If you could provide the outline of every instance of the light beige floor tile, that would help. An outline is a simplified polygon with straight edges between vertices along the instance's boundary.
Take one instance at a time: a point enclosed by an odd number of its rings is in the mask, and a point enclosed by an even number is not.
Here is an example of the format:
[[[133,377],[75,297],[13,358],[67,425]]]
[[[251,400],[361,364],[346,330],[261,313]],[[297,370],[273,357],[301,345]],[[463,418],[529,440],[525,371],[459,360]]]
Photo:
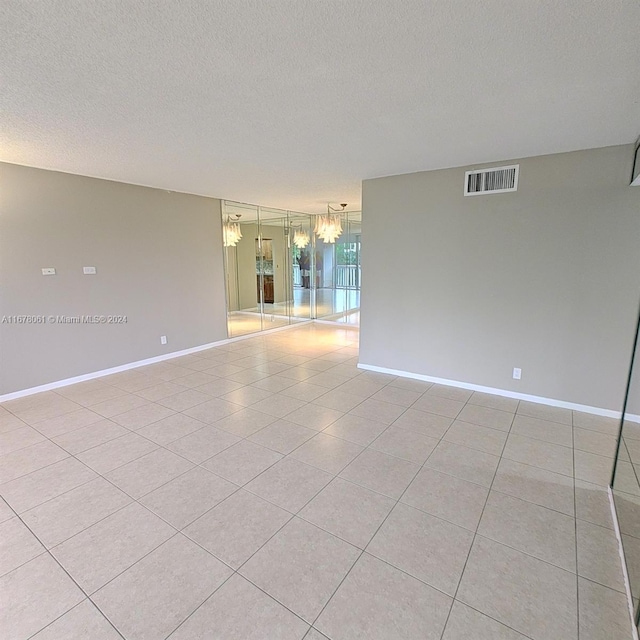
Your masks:
[[[277,393],[298,383],[293,378],[277,375],[266,377],[252,384],[251,386],[268,391],[273,393]]]
[[[240,490],[216,506],[186,528],[184,533],[233,568],[237,569],[245,562],[285,524],[291,517],[290,513],[246,491]]]
[[[185,376],[174,379],[174,382],[189,388],[193,388],[201,386],[215,381],[219,378],[199,370],[197,370]],[[198,359],[197,363],[193,362],[188,366],[191,370],[194,366],[198,368],[202,367],[205,369],[210,369],[210,361]]]
[[[151,452],[157,449],[158,445],[134,433],[127,434],[77,454],[78,459],[98,473],[103,474]]]
[[[27,423],[26,423],[16,416],[0,406],[0,433],[4,433],[27,426]]]
[[[256,403],[252,407],[253,409],[278,418],[281,418],[301,407],[305,406],[305,402],[286,396],[279,394],[274,394],[269,398]]]
[[[425,466],[486,487],[491,486],[500,458],[496,456],[445,441],[441,441],[426,462]]]
[[[391,455],[419,464],[423,464],[438,444],[438,440],[418,433],[397,427],[392,425],[379,436],[375,441],[371,443],[370,448]]]
[[[65,459],[6,483],[0,485],[0,494],[16,512],[20,514],[63,493],[83,484],[97,477],[97,474],[80,462],[72,458]]]
[[[560,512],[570,516],[574,516],[574,479],[568,476],[551,472],[541,468],[502,458],[499,465],[493,485],[493,489],[501,492]]]
[[[579,602],[579,616],[580,636],[581,640],[629,640],[631,636],[631,625],[628,605],[626,598],[623,594],[580,577],[578,582]]]
[[[241,574],[305,620],[311,622],[315,619],[358,557],[359,551],[351,545],[299,519],[293,519],[281,530],[240,569]]]
[[[279,392],[282,394],[308,403],[326,394],[327,394],[327,388],[322,386],[306,382],[300,382]]]
[[[48,554],[43,554],[0,578],[0,635],[5,640],[25,640],[79,603],[84,599],[84,595],[68,576]]]
[[[50,418],[54,418],[80,409],[82,405],[57,395],[43,403],[35,405],[28,409],[14,411],[7,407],[22,420],[30,425]]]
[[[189,416],[206,423],[210,424],[222,419],[242,409],[241,405],[237,405],[218,398],[214,398],[210,400],[186,410],[184,413]]]
[[[254,369],[243,369],[243,370],[233,374],[225,376],[230,380],[240,383],[244,385],[248,385],[258,381],[259,380],[269,376],[268,373],[258,371]],[[282,373],[287,373],[287,370]]]
[[[286,420],[317,431],[321,431],[340,418],[344,415],[341,411],[336,410],[309,403],[302,407],[286,415]]]
[[[414,403],[411,408],[430,413],[450,418],[456,418],[465,405],[463,402],[453,400],[439,396],[424,394],[421,398]]]
[[[515,413],[519,402],[517,399],[505,397],[487,393],[479,392],[474,392],[468,402],[470,404],[477,405],[500,410],[508,412]]]
[[[248,408],[244,408],[239,411],[215,423],[216,428],[222,429],[241,437],[248,437],[277,420],[276,417]]]
[[[23,520],[48,548],[55,546],[129,504],[133,501],[121,491],[103,478],[98,478],[60,495],[22,514]]]
[[[395,386],[387,385],[373,395],[371,399],[398,405],[405,408],[409,407],[422,396],[422,392],[405,389]]]
[[[420,468],[417,464],[373,450],[367,449],[347,467],[341,472],[340,477],[393,498],[398,499],[409,485]]]
[[[110,385],[104,385],[104,386],[87,391],[74,393],[71,399],[75,402],[85,407],[88,407],[95,404],[126,395],[127,392],[121,388]]]
[[[86,639],[97,640],[121,640],[121,636],[92,603],[88,598],[57,619],[34,636],[32,640],[82,640]]]
[[[362,549],[367,545],[378,528],[394,506],[394,500],[387,497],[341,479],[337,477],[300,511],[299,516],[346,541]]]
[[[160,448],[105,474],[106,478],[126,493],[136,499],[141,497],[192,468],[193,464],[169,451]]]
[[[366,419],[375,420],[389,425],[402,415],[405,410],[404,407],[386,402],[379,401],[372,398],[368,398],[349,412],[352,414]]]
[[[576,449],[574,452],[575,474],[576,479],[582,480],[603,486],[608,486],[611,480],[611,476],[613,468],[613,458],[611,458],[582,451]]]
[[[571,426],[518,414],[514,419],[511,433],[517,434],[563,446],[569,447],[573,447],[573,430]]]
[[[0,485],[26,475],[59,461],[70,456],[67,452],[52,442],[47,440],[5,455],[0,457]]]
[[[538,640],[577,640],[577,597],[576,578],[574,574],[493,541],[477,535],[473,545],[456,598],[466,604],[511,628]]]
[[[3,522],[11,518],[15,515],[13,511],[5,501],[0,497],[0,522]]]
[[[329,371],[319,373],[315,371],[297,367],[281,373],[286,377],[293,377],[300,382],[307,381],[308,383],[324,387],[328,390],[331,389],[339,388],[346,392],[350,393],[350,389],[344,389],[344,385],[350,383],[353,378],[349,376],[342,375]],[[354,394],[362,398],[363,396],[361,389],[359,393]],[[364,397],[368,397],[369,394],[365,394]],[[299,372],[297,376],[295,372]],[[380,387],[376,387],[376,390]]]
[[[181,413],[178,413],[141,428],[138,432],[140,435],[158,444],[164,446],[189,434],[199,430],[207,426],[207,424],[185,415]]]
[[[402,497],[401,502],[473,531],[477,528],[488,494],[488,488],[424,467],[420,471]]]
[[[132,430],[137,430],[145,426],[156,422],[173,414],[173,410],[159,404],[153,403],[148,403],[135,408],[121,414],[116,415],[111,418],[113,422]]]
[[[568,425],[572,425],[572,410],[561,408],[525,401],[520,401],[518,406],[517,413],[528,416],[560,423]]]
[[[622,534],[636,537],[640,537],[640,496],[623,493],[614,489],[614,499],[619,527]],[[606,506],[609,506],[608,513],[605,513],[605,505],[601,497],[604,491],[598,492],[601,500],[599,504],[602,509],[602,517],[600,522],[597,522],[595,518],[591,521],[602,526],[613,528],[611,511],[608,501]],[[608,494],[604,494],[608,499]]]
[[[616,418],[610,418],[574,411],[573,414],[573,426],[591,430],[592,430],[616,437],[620,426],[620,420]]]
[[[165,484],[140,499],[141,503],[177,529],[183,528],[237,490],[237,486],[197,466]]]
[[[49,439],[63,434],[89,425],[96,422],[103,420],[102,416],[86,408],[81,409],[50,419],[35,423],[34,427]]]
[[[244,386],[219,397],[224,400],[225,400],[243,407],[247,407],[271,396],[271,392],[251,386]]]
[[[573,517],[546,508],[496,491],[491,491],[478,528],[479,534],[572,572],[576,573],[576,562],[575,521]]]
[[[53,442],[60,446],[71,454],[74,455],[129,433],[129,430],[107,419],[99,421],[90,425],[61,435],[53,438]]]
[[[25,425],[21,427],[7,432],[0,433],[0,455],[4,455],[43,441],[45,438],[40,432],[29,426]]]
[[[442,640],[527,640],[527,637],[456,600],[452,608]]]
[[[161,399],[156,402],[161,405],[174,411],[184,411],[191,408],[208,401],[212,399],[212,396],[195,389],[188,389],[181,392]]]
[[[478,405],[468,404],[458,414],[457,419],[465,422],[503,431],[509,431],[514,418],[514,413],[499,410]]]
[[[136,391],[135,394],[152,402],[156,402],[161,399],[185,391],[187,387],[173,382],[158,382],[152,386]]]
[[[434,438],[438,439],[442,438],[453,422],[453,419],[422,411],[409,408],[393,423],[393,426],[402,428]]]
[[[332,435],[361,445],[366,446],[375,440],[388,427],[385,423],[361,417],[348,413],[336,421],[324,430],[324,433]]]
[[[435,383],[426,391],[427,395],[433,395],[466,403],[472,395],[472,391],[466,389],[450,386]]]
[[[434,384],[426,381],[408,378],[398,377],[389,383],[389,386],[392,386],[409,390],[418,392],[422,394],[430,388]]]
[[[18,517],[14,517],[0,524],[0,576],[5,574],[13,570],[31,560],[45,551],[44,547],[27,527],[22,522]]]
[[[144,405],[148,403],[144,398],[134,394],[127,394],[95,404],[90,405],[91,410],[101,415],[106,418],[110,418]]]
[[[243,440],[204,462],[203,466],[220,476],[240,486],[244,485],[284,457],[281,454],[247,440]]]
[[[318,433],[291,453],[290,457],[323,470],[334,475],[338,473],[363,451],[363,447],[354,443],[322,433]]]
[[[452,596],[455,594],[474,536],[472,532],[403,504],[398,504],[377,532],[367,548],[367,552],[438,589]]]
[[[67,571],[89,595],[101,587],[175,534],[175,530],[149,511],[136,502],[118,511],[81,532],[52,549],[52,553]]]
[[[208,426],[185,436],[168,444],[167,448],[197,464],[202,462],[214,456],[240,441],[239,437],[226,431],[219,429],[214,426]]]
[[[451,605],[451,598],[391,566],[365,553],[361,557],[333,597],[314,625],[333,640],[388,640],[393,637],[405,640],[440,640]]]
[[[618,553],[618,542],[614,531],[582,520],[577,520],[577,549],[578,575],[620,592],[624,592],[624,584],[621,563],[612,561]]]
[[[448,430],[444,436],[444,440],[458,444],[487,453],[500,456],[507,438],[507,434],[499,430],[468,423],[456,420]]]
[[[233,573],[229,568],[181,534],[177,534],[116,578],[92,596],[93,600],[125,637],[143,640],[163,640],[217,589]]]
[[[320,491],[331,480],[332,476],[318,469],[289,458],[285,458],[268,469],[244,486],[247,490],[292,513],[296,513]]]
[[[205,393],[215,398],[220,397],[244,386],[246,386],[241,383],[223,378],[219,378],[214,381],[195,388],[200,392]]]
[[[573,476],[573,452],[571,448],[564,447],[516,434],[510,434],[503,452],[503,457],[512,460],[569,476]]]
[[[575,480],[575,496],[576,518],[584,520],[613,530],[613,524],[610,501],[606,487],[591,484],[580,480]],[[618,506],[618,501],[616,495],[616,506]]]
[[[616,448],[617,440],[615,436],[602,433],[595,431],[575,427],[573,431],[574,433],[574,445],[576,449],[603,456],[614,457]]]
[[[211,629],[216,629],[218,636],[227,640],[301,640],[309,626],[262,591],[237,574],[232,577],[210,598],[171,636],[169,640],[211,640]]]
[[[333,389],[316,398],[312,403],[322,406],[344,412],[348,412],[362,402],[362,398],[353,396],[338,389]]]
[[[317,431],[283,420],[278,420],[249,436],[250,441],[282,454],[288,454],[305,442],[317,435]]]

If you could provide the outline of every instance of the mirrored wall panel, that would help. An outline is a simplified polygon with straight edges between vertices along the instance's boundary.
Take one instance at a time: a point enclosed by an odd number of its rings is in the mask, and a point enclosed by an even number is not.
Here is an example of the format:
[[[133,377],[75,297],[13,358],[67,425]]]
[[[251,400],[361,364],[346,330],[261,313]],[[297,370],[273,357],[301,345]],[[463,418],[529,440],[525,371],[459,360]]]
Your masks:
[[[639,317],[625,400],[612,484],[614,499],[632,597],[636,627],[640,625],[640,447],[640,348],[638,334],[640,327],[640,315]]]

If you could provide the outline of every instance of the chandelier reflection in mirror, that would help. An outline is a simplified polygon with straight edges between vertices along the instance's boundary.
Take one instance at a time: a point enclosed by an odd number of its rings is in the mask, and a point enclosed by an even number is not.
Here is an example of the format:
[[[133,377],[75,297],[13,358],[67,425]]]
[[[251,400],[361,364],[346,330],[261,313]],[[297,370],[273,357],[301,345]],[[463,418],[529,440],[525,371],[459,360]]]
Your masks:
[[[235,214],[235,221],[231,221],[231,216],[229,216],[223,226],[223,243],[225,247],[235,247],[243,236],[238,221],[241,216],[240,214]]]
[[[310,240],[310,236],[308,232],[304,230],[300,229],[294,229],[293,242],[299,249],[303,249],[309,244]]]
[[[317,217],[316,225],[314,231],[318,237],[322,238],[324,242],[331,243],[335,243],[336,239],[341,235],[343,230],[342,228],[341,213],[331,213],[337,211],[327,204],[327,214]],[[343,212],[347,205],[347,203],[339,205],[342,207]]]

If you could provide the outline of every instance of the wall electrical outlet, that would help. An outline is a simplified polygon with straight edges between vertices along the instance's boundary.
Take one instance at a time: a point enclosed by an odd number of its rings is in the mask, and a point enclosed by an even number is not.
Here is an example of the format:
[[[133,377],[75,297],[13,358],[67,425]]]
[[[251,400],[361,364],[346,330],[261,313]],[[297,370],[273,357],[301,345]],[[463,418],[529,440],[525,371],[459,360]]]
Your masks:
[[[83,274],[86,275],[93,275],[97,274],[96,267],[92,266],[86,266],[84,267],[83,268]]]
[[[521,368],[513,368],[513,376],[512,374],[513,379],[520,380],[521,378],[522,372]]]
[[[42,275],[45,276],[52,275],[56,275],[56,269],[54,268],[42,268]]]
[[[161,336],[160,339],[160,341],[162,345],[166,345],[167,343],[167,337],[165,336]]]

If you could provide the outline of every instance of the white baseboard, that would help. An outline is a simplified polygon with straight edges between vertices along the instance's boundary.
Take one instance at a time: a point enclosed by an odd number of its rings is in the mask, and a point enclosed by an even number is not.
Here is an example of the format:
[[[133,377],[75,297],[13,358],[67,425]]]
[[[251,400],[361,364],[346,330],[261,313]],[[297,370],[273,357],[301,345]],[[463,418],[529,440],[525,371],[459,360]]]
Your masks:
[[[635,624],[634,608],[625,555],[622,540],[612,488],[610,485],[608,488],[608,494],[613,522],[616,535],[618,542],[618,547],[624,580],[630,616],[632,631],[632,636],[633,640],[639,640],[638,633],[638,629]]]
[[[306,321],[293,324],[225,339],[141,360],[61,380],[5,394],[0,396],[0,403],[39,393],[114,374],[195,353],[215,347],[233,343],[238,341],[261,336],[297,327],[310,321]]]
[[[613,410],[532,395],[447,379],[367,364],[359,363],[358,368],[369,371],[377,372],[449,386],[521,400],[588,413],[605,417],[620,419],[622,412]],[[625,420],[640,423],[640,415],[626,414]]]

